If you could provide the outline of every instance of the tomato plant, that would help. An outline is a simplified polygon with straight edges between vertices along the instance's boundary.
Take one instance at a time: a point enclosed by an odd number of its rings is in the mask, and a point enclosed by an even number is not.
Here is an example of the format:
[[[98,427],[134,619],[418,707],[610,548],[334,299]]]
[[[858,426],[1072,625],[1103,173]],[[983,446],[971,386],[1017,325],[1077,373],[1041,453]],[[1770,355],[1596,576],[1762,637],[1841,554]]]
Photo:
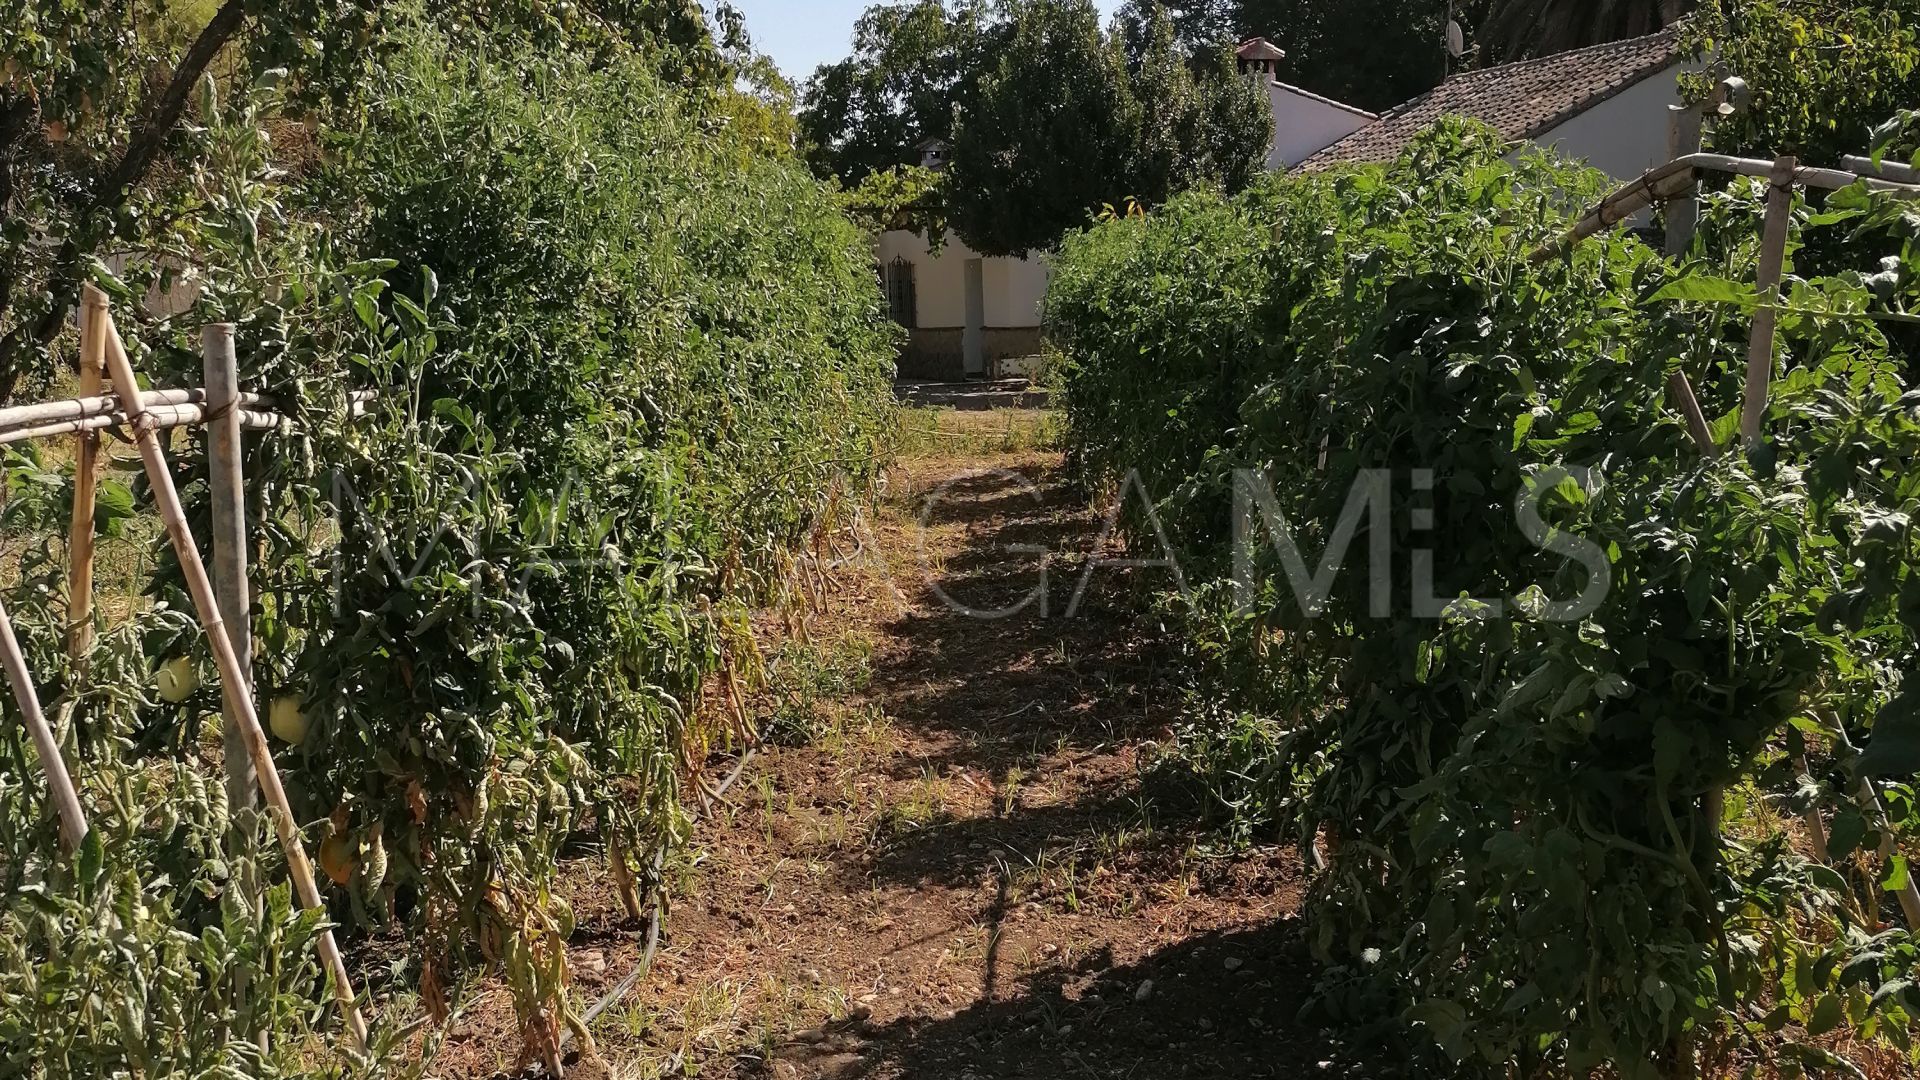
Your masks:
[[[1916,767],[1900,676],[1914,664],[1914,461],[1920,437],[1906,358],[1885,331],[1911,287],[1905,269],[1793,281],[1764,447],[1703,455],[1664,395],[1670,371],[1688,371],[1721,443],[1734,441],[1745,364],[1756,198],[1746,187],[1714,198],[1701,254],[1675,265],[1629,236],[1602,237],[1542,266],[1527,258],[1602,189],[1597,175],[1509,150],[1485,128],[1446,123],[1387,168],[1281,179],[1237,202],[1194,196],[1144,220],[1106,223],[1068,242],[1048,304],[1065,352],[1072,451],[1093,482],[1141,469],[1176,556],[1211,573],[1186,609],[1195,650],[1220,700],[1192,746],[1231,759],[1208,765],[1244,812],[1287,825],[1329,864],[1313,885],[1311,938],[1328,971],[1325,1005],[1346,1016],[1387,1007],[1413,1040],[1458,1070],[1610,1067],[1628,1077],[1727,1067],[1755,1043],[1811,1066],[1827,1061],[1836,1028],[1907,1050],[1914,951],[1907,929],[1890,930],[1879,887],[1905,873],[1903,857],[1863,882],[1848,857],[1880,843],[1880,826],[1854,802],[1860,771],[1910,776]],[[1316,612],[1302,609],[1271,546],[1234,531],[1242,484],[1257,476],[1308,558],[1318,559],[1368,477],[1386,476],[1385,498],[1353,525],[1349,562]],[[1821,805],[1835,837],[1833,866],[1805,858],[1782,821]],[[1801,229],[1855,229],[1877,248],[1890,221],[1841,199]],[[1135,542],[1157,549],[1162,532],[1135,506]],[[1585,538],[1596,557],[1572,560],[1552,536]],[[1516,498],[1541,514],[1537,534],[1516,517]],[[1553,611],[1601,584],[1585,611]],[[1895,813],[1895,853],[1911,828]]]
[[[135,364],[162,386],[199,385],[199,327],[235,323],[244,388],[276,397],[291,426],[247,441],[255,683],[287,790],[329,892],[327,917],[350,928],[401,926],[412,945],[375,993],[411,990],[441,1019],[473,978],[497,970],[512,990],[529,1057],[550,1057],[565,1030],[583,1031],[566,993],[573,915],[555,887],[563,851],[587,841],[646,885],[658,852],[687,839],[681,790],[711,751],[750,736],[745,719],[705,691],[753,679],[759,663],[747,613],[779,598],[805,545],[872,481],[886,445],[892,343],[866,241],[788,148],[729,126],[746,95],[715,93],[638,31],[638,44],[596,31],[588,48],[553,44],[545,22],[475,41],[475,28],[416,12],[394,20],[352,123],[321,130],[297,161],[282,143],[288,86],[203,84],[175,184],[183,207],[158,257],[97,279],[112,291]],[[70,1002],[146,981],[210,1011],[172,1059],[125,1040],[129,1018],[98,1026],[100,1053],[73,1072],[238,1070],[260,1075],[294,1071],[323,996],[301,950],[317,924],[280,906],[229,955],[181,943],[232,934],[233,866],[212,867],[222,829],[208,823],[191,846],[152,816],[215,812],[196,796],[169,801],[144,784],[124,814],[132,842],[104,853],[113,890],[64,883],[56,912],[29,893],[8,896],[22,970],[0,974],[0,1003],[25,1009],[23,1055],[73,1036]],[[102,636],[83,690],[59,652],[61,481],[49,463],[15,458],[16,515],[44,542],[10,591],[49,700],[67,702],[88,799],[147,769],[206,779],[219,696],[170,553],[133,571],[122,625]],[[51,846],[19,743],[8,741],[0,828],[18,828],[0,872],[42,877]],[[106,937],[65,942],[91,905],[123,903],[141,887],[157,890],[150,928],[175,950],[147,960],[113,952]],[[198,434],[177,441],[171,461],[198,536],[209,535],[204,451]],[[207,987],[254,962],[275,968],[258,1013]],[[140,295],[185,267],[197,282],[190,309],[171,316],[140,310]],[[233,1021],[271,1028],[282,1057],[263,1057],[224,1035]],[[33,968],[73,976],[57,996],[34,997]],[[673,16],[653,29],[677,34],[697,7],[637,4]],[[63,957],[98,947],[85,984]],[[276,881],[285,871],[255,845],[258,878]],[[173,872],[164,856],[189,850],[205,858]]]

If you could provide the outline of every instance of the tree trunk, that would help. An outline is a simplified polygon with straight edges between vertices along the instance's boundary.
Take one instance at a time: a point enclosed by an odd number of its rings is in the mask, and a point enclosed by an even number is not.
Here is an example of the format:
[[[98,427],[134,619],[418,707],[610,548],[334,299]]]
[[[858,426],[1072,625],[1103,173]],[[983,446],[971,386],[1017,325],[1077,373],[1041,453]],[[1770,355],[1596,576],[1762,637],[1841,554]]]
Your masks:
[[[86,258],[102,238],[100,222],[116,213],[147,174],[186,111],[193,89],[217,54],[237,35],[245,22],[245,0],[226,0],[201,30],[116,165],[75,214],[70,233],[45,286],[55,299],[52,307],[39,321],[17,325],[0,340],[0,404],[10,400],[34,355],[56,337],[78,303]],[[9,107],[0,130],[0,195],[11,196],[13,147],[25,133],[15,114],[32,103],[20,98]],[[13,281],[0,276],[0,323],[13,307]],[[4,222],[8,198],[0,198],[0,222]]]

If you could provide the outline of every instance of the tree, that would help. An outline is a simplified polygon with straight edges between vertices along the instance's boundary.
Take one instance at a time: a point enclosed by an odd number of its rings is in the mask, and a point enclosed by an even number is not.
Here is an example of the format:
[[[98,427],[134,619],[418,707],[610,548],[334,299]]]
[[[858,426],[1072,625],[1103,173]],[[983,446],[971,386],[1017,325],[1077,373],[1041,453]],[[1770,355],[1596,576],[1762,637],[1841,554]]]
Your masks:
[[[1265,36],[1288,53],[1282,65],[1282,78],[1303,88],[1364,109],[1380,111],[1402,103],[1434,87],[1448,74],[1450,63],[1444,47],[1448,8],[1446,0],[1237,0],[1233,17],[1237,37]]]
[[[1838,165],[1841,155],[1866,153],[1875,127],[1920,100],[1920,0],[1791,0],[1706,0],[1688,31],[1689,44],[1713,54],[1713,72],[1687,78],[1685,87],[1693,96],[1704,96],[1722,74],[1746,78],[1754,94],[1751,111],[1715,125],[1715,148],[1728,152],[1771,156],[1791,150],[1813,164]]]
[[[181,4],[150,0],[100,7],[45,0],[10,0],[0,24],[0,270],[0,401],[10,397],[24,375],[51,373],[50,347],[72,312],[91,259],[110,250],[138,250],[150,244],[186,191],[147,191],[148,180],[171,150],[196,99],[196,89],[218,58],[222,85],[241,90],[269,79],[280,83],[295,108],[313,108],[341,96],[354,85],[383,0],[327,0],[293,5],[227,0],[198,22],[186,22]]]
[[[851,188],[872,172],[917,162],[916,147],[927,139],[950,139],[955,111],[974,84],[994,41],[984,0],[966,0],[954,6],[942,0],[915,0],[909,3],[870,7],[856,24],[852,54],[844,60],[821,67],[805,87],[799,121],[810,162],[819,176],[837,176]]]
[[[1694,0],[1452,0],[1235,0],[1230,18],[1235,36],[1266,36],[1289,54],[1282,66],[1283,78],[1305,89],[1377,112],[1413,99],[1461,68],[1535,57],[1646,34],[1671,24],[1694,5]],[[1459,20],[1474,50],[1466,59],[1454,60],[1444,51],[1448,18]]]
[[[1142,55],[1150,41],[1157,12],[1164,11],[1171,21],[1178,42],[1198,63],[1210,62],[1214,55],[1237,44],[1233,14],[1236,0],[1126,0],[1115,14],[1114,24],[1130,56]]]
[[[1180,33],[1170,9],[1148,2],[1137,5],[1146,21],[1143,40],[1127,50],[1141,122],[1130,197],[1154,206],[1189,188],[1208,182],[1232,192],[1248,187],[1264,163],[1272,136],[1269,102],[1251,81],[1239,76],[1235,60],[1224,45],[1193,53]]]
[[[1197,183],[1239,191],[1259,173],[1271,140],[1271,120],[1265,96],[1250,80],[1239,77],[1224,50],[1196,61],[1181,45],[1168,12],[1154,7],[1143,52],[1130,59],[1121,36],[1103,34],[1092,0],[1029,0],[1014,7],[1001,49],[958,115],[946,188],[952,226],[968,245],[985,254],[1005,256],[1052,248],[1066,231],[1083,225],[1104,206],[1154,205]]]
[[[1085,220],[1091,210],[1125,201],[1142,120],[1121,50],[1106,38],[1091,0],[1035,0],[1016,9],[1004,48],[982,76],[976,94],[954,129],[948,192],[956,230],[971,247],[987,255],[1008,256],[1051,247],[1068,227]]]
[[[1677,22],[1693,6],[1693,0],[1496,0],[1478,35],[1491,60],[1511,60],[1548,55],[1578,48],[1646,35]]]
[[[67,0],[7,0],[0,21],[0,402],[11,396],[23,377],[51,375],[54,343],[73,313],[82,281],[99,257],[166,254],[170,266],[188,261],[195,207],[219,194],[195,190],[192,165],[206,156],[206,110],[266,90],[279,100],[269,120],[283,129],[316,127],[329,111],[351,107],[375,80],[368,76],[389,50],[386,36],[400,10],[393,0],[219,1],[135,0],[113,5],[76,5]],[[663,76],[684,86],[730,87],[735,71],[696,0],[584,0],[551,6],[543,0],[454,0],[422,13],[470,50],[531,43],[600,59],[640,52],[657,61]],[[722,2],[716,12],[723,27],[739,27],[738,14]]]

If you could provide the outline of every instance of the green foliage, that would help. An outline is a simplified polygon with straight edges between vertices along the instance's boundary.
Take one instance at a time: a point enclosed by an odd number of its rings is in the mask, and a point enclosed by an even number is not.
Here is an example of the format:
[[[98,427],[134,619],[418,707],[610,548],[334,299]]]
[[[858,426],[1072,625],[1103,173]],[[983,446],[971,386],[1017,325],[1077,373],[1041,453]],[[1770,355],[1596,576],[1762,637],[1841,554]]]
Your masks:
[[[855,187],[842,193],[842,203],[847,212],[862,228],[871,233],[900,229],[924,234],[936,248],[944,241],[947,224],[944,172],[919,166],[898,166],[870,174]]]
[[[1133,95],[1140,108],[1140,127],[1132,170],[1130,195],[1137,201],[1157,206],[1173,195],[1197,186],[1211,184],[1233,193],[1246,189],[1264,169],[1273,134],[1271,108],[1267,95],[1239,76],[1231,53],[1223,48],[1197,55],[1189,54],[1178,38],[1176,26],[1166,9],[1155,7],[1147,26],[1147,37],[1138,51],[1129,51]]]
[[[1240,44],[1234,33],[1233,0],[1126,0],[1114,15],[1114,27],[1130,57],[1145,53],[1156,33],[1155,24],[1163,15],[1170,20],[1176,40],[1184,51],[1196,59],[1209,58]]]
[[[1459,0],[1200,0],[1172,4],[1183,40],[1229,43],[1252,36],[1267,37],[1289,54],[1281,65],[1281,79],[1309,90],[1374,112],[1392,108],[1427,92],[1451,73],[1640,36],[1671,24],[1694,5],[1690,0]],[[1463,25],[1470,53],[1452,61],[1444,50],[1449,13]]]
[[[1208,68],[1211,78],[1196,78],[1163,12],[1156,20],[1147,51],[1130,66],[1118,40],[1102,32],[1097,11],[1089,0],[1045,0],[1016,7],[1005,40],[954,130],[949,197],[953,226],[970,247],[989,255],[1018,255],[1051,248],[1065,232],[1082,224],[1101,206],[1154,205],[1196,183],[1211,183],[1233,191],[1244,187],[1259,172],[1271,139],[1271,118],[1262,92],[1236,75],[1224,54]]]
[[[1491,58],[1501,62],[1545,55],[1651,34],[1678,21],[1694,7],[1694,0],[1612,0],[1598,4],[1585,0],[1486,0],[1484,18],[1479,21],[1479,35]]]
[[[886,177],[919,159],[919,147],[929,139],[951,143],[952,162],[941,208],[950,226],[975,249],[994,256],[1049,249],[1065,231],[1085,224],[1103,205],[1156,204],[1196,183],[1240,191],[1261,170],[1271,138],[1271,118],[1265,95],[1238,74],[1224,48],[1194,54],[1158,6],[1138,11],[1141,32],[1106,34],[1091,0],[1025,0],[1000,6],[924,2],[870,8],[857,27],[854,55],[820,70],[808,87],[800,123],[816,170],[858,190],[878,185],[863,198],[876,209],[908,205],[890,194],[915,180],[911,172]]]
[[[981,69],[1004,37],[992,27],[988,5],[981,0],[915,0],[869,7],[855,26],[852,52],[846,59],[819,68],[806,87],[798,120],[811,163],[820,176],[835,176],[851,188],[873,173],[919,162],[918,146],[929,140],[950,140],[956,111],[968,105]]]
[[[1756,1042],[1805,1063],[1831,1056],[1806,1044],[1838,1029],[1907,1050],[1915,944],[1863,905],[1858,883],[1798,856],[1774,823],[1818,800],[1833,808],[1836,852],[1880,842],[1852,800],[1859,771],[1907,774],[1920,741],[1901,684],[1920,656],[1914,514],[1920,416],[1882,326],[1913,302],[1907,258],[1880,286],[1863,273],[1794,282],[1764,449],[1703,459],[1663,395],[1669,372],[1687,370],[1717,432],[1736,426],[1752,297],[1729,281],[1752,266],[1758,195],[1746,187],[1710,201],[1705,260],[1676,268],[1630,238],[1600,238],[1543,265],[1526,257],[1596,193],[1599,177],[1532,157],[1512,165],[1490,130],[1445,124],[1388,169],[1282,180],[1231,203],[1202,196],[1071,238],[1060,257],[1049,309],[1068,358],[1069,445],[1091,482],[1140,469],[1167,537],[1199,588],[1183,608],[1214,698],[1193,741],[1240,812],[1289,825],[1331,861],[1313,885],[1311,940],[1328,968],[1322,1003],[1344,1018],[1385,1009],[1455,1074],[1611,1069],[1626,1078],[1674,1074],[1690,1045],[1711,1065]],[[1387,470],[1391,486],[1353,528],[1350,557],[1317,611],[1302,607],[1261,524],[1235,539],[1237,470],[1254,470],[1309,564],[1317,562],[1369,470]],[[1897,229],[1902,214],[1855,192],[1805,229]],[[1717,828],[1701,808],[1726,788],[1755,791],[1773,810]],[[1136,505],[1132,539],[1158,557],[1159,533]],[[1900,836],[1914,829],[1904,782],[1889,791]],[[1554,611],[1598,580],[1604,586],[1585,614]],[[1558,532],[1530,531],[1515,513],[1519,497]],[[1870,737],[1887,748],[1862,763],[1852,750]],[[1385,611],[1372,593],[1379,574],[1393,583]],[[1583,563],[1566,543],[1593,541]]]
[[[1279,76],[1285,81],[1351,105],[1376,112],[1397,106],[1436,86],[1450,70],[1444,47],[1448,4],[1442,0],[1237,0],[1233,20],[1239,36],[1265,36],[1288,53]]]
[[[420,981],[430,1004],[474,961],[505,965],[531,1049],[559,1037],[571,915],[551,887],[561,845],[589,821],[642,872],[652,852],[683,838],[679,776],[728,730],[696,711],[707,677],[754,668],[743,608],[784,573],[786,552],[830,514],[837,485],[862,486],[879,456],[890,348],[864,243],[827,192],[794,160],[776,158],[652,76],[646,58],[594,63],[542,52],[467,57],[423,31],[391,67],[393,89],[313,189],[333,193],[334,242],[393,260],[348,269],[334,289],[296,290],[275,302],[270,281],[208,302],[246,318],[252,381],[311,397],[367,385],[383,392],[376,418],[312,440],[310,458],[261,462],[273,496],[260,508],[274,540],[255,587],[272,601],[259,631],[274,660],[261,685],[302,701],[312,734],[284,759],[303,814],[350,852],[343,896],[357,921],[405,915],[425,945]],[[375,337],[360,347],[322,335],[331,326]],[[377,845],[387,871],[362,880]]]
[[[746,72],[740,44],[679,34],[688,5],[624,5],[586,14],[527,3],[490,6],[485,24],[418,10],[394,18],[351,125],[319,126],[317,155],[285,169],[292,85],[204,82],[173,185],[187,194],[161,253],[116,277],[97,265],[136,366],[160,385],[198,385],[200,326],[235,323],[245,387],[286,401],[298,430],[248,439],[256,683],[291,801],[329,880],[326,917],[348,928],[400,926],[412,948],[392,958],[383,991],[411,993],[443,1020],[469,980],[490,969],[505,974],[530,1056],[546,1056],[576,1019],[566,995],[572,913],[553,887],[564,845],[589,830],[643,882],[656,852],[686,840],[679,786],[712,748],[748,737],[743,717],[702,707],[710,683],[749,684],[760,670],[746,612],[781,589],[804,542],[865,490],[885,452],[892,347],[865,238],[780,138],[754,91],[700,82],[703,57]],[[129,777],[208,780],[205,718],[219,708],[213,680],[177,705],[142,694],[156,666],[182,657],[210,669],[171,555],[136,574],[150,601],[100,640],[85,684],[61,654],[61,491],[46,463],[18,458],[7,532],[39,540],[7,587],[51,711],[62,717],[90,808],[106,803],[108,883],[61,878],[32,756],[14,719],[0,748],[0,871],[46,891],[8,891],[0,1011],[9,1062],[39,1060],[39,1075],[283,1075],[335,1068],[309,947],[322,915],[291,916],[282,895],[263,924],[234,924],[237,871],[212,824],[188,835],[173,820],[204,803]],[[163,319],[133,302],[172,265],[196,269],[192,310]],[[207,536],[205,455],[195,436],[173,460],[191,521]],[[164,996],[145,1035],[88,1004]],[[146,907],[136,934],[90,914],[140,894]],[[225,992],[234,972],[258,967],[258,1001]],[[285,869],[254,840],[248,868],[270,882]],[[274,1035],[267,1058],[241,1033],[258,1028]]]
[[[193,26],[181,23],[179,5],[162,0],[142,0],[105,11],[55,0],[9,0],[0,10],[0,401],[10,396],[23,376],[43,381],[55,370],[50,347],[74,308],[87,261],[105,251],[164,247],[193,193],[178,186],[176,173],[154,167],[167,158],[198,81],[220,54],[222,80],[237,88],[281,83],[300,112],[343,100],[365,72],[368,40],[383,4],[380,0],[338,0],[296,5],[253,5],[231,0]]]
[[[1841,155],[1866,153],[1875,127],[1920,98],[1920,4],[1905,0],[1869,4],[1843,0],[1706,0],[1687,31],[1690,44],[1712,51],[1714,72],[1746,78],[1754,93],[1751,112],[1718,124],[1715,130],[1715,148],[1725,152],[1771,156],[1792,151],[1811,163],[1838,167]],[[1687,76],[1686,88],[1704,98],[1719,74]]]
[[[25,542],[16,554],[22,578],[9,588],[8,605],[34,671],[56,674],[39,687],[73,735],[67,756],[83,789],[91,832],[76,854],[62,854],[40,767],[11,698],[0,734],[0,1054],[0,1073],[60,1080],[113,1076],[239,1075],[268,1078],[343,1075],[344,1061],[314,1059],[314,1048],[330,1037],[315,1003],[329,997],[313,952],[324,912],[296,913],[285,883],[269,888],[256,912],[233,883],[282,873],[269,852],[273,834],[261,814],[230,807],[218,776],[202,761],[142,755],[134,750],[153,706],[147,640],[171,638],[192,628],[178,610],[154,609],[102,636],[88,660],[93,680],[80,692],[64,662],[64,623],[44,606],[64,577],[65,562],[53,536],[37,526],[35,499],[14,499],[0,513],[7,534]],[[8,477],[16,491],[43,467],[14,455]],[[375,1049],[383,1058],[395,1040],[390,1027],[376,1032]],[[265,1051],[252,1032],[273,1034]],[[381,1076],[383,1066],[355,1072]]]
[[[1119,205],[1127,198],[1142,119],[1122,53],[1102,33],[1099,13],[1090,0],[1042,0],[1017,7],[1003,43],[980,76],[979,88],[954,130],[949,196],[956,229],[972,248],[988,255],[1018,255],[1049,248],[1065,230],[1083,222],[1102,204]]]

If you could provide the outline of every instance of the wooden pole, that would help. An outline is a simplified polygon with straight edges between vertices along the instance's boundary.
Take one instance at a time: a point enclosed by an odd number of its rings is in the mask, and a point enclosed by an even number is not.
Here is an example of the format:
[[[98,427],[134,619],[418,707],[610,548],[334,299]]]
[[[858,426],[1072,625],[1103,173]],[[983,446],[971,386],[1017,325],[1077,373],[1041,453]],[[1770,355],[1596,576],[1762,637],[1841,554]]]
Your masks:
[[[253,698],[247,539],[243,468],[241,450],[237,361],[232,324],[212,324],[203,329],[203,357],[207,399],[209,473],[213,523],[213,575],[217,600],[230,643],[241,667],[246,698]],[[229,805],[235,808],[254,807],[257,776],[247,753],[238,712],[228,703],[222,710]]]
[[[1701,171],[1772,178],[1777,163],[1703,152],[1660,166],[1619,189],[1587,213],[1568,233],[1536,250],[1531,256],[1533,262],[1545,261],[1631,217],[1642,209],[1680,197],[1692,190]],[[1807,186],[1827,190],[1839,190],[1864,181],[1870,189],[1898,199],[1920,199],[1920,185],[1861,176],[1845,170],[1801,167],[1794,169],[1794,180]]]
[[[1846,170],[1864,176],[1905,184],[1920,184],[1920,170],[1906,163],[1885,160],[1875,163],[1870,156],[1849,155],[1842,158],[1842,164]]]
[[[93,643],[93,582],[95,559],[95,518],[99,437],[93,431],[81,430],[76,443],[74,492],[70,523],[68,557],[68,653],[81,680],[85,673],[80,669]],[[83,294],[79,386],[82,397],[100,394],[105,362],[105,341],[108,310],[106,294],[89,284]]]
[[[324,906],[283,786],[247,686],[247,675],[234,649],[204,563],[193,540],[155,427],[147,421],[135,375],[109,315],[106,320],[108,373],[128,412],[156,505],[165,524],[219,670],[224,702],[237,721],[287,860],[289,875],[302,908],[313,910]],[[366,1048],[367,1032],[340,950],[331,929],[322,929],[317,946],[356,1049]]]
[[[213,576],[216,596],[231,646],[244,674],[245,697],[254,699],[247,539],[237,366],[233,324],[210,324],[202,330],[209,485],[212,503]],[[257,774],[248,752],[239,717],[230,702],[223,702],[222,727],[227,802],[232,810],[252,810],[256,805]],[[262,895],[252,861],[241,857],[252,853],[251,815],[237,815],[225,845],[237,864],[251,868],[235,878],[243,899],[258,914],[263,911]],[[250,996],[250,978],[243,968],[235,972],[235,996],[244,1003]],[[252,1033],[263,1049],[268,1048],[266,1031]]]
[[[1710,427],[1685,371],[1677,369],[1667,377],[1669,399],[1685,418],[1689,432],[1698,447],[1709,458],[1717,456],[1718,448],[1713,441]],[[1670,257],[1679,258],[1690,249],[1699,218],[1699,206],[1693,186],[1669,204],[1665,250]],[[1702,117],[1697,109],[1670,105],[1670,154],[1675,160],[1700,152],[1702,144]]]
[[[1695,189],[1690,188],[1668,203],[1665,247],[1668,255],[1676,258],[1685,254],[1691,247],[1700,219],[1700,206]],[[1669,105],[1669,160],[1678,160],[1701,152],[1704,148],[1703,115],[1698,106]]]
[[[78,432],[94,432],[127,426],[129,419],[123,412],[113,412],[19,428],[0,428],[0,445]],[[146,410],[147,421],[157,430],[203,424],[207,410],[203,404],[148,406]],[[256,431],[296,431],[297,427],[291,419],[276,414],[236,409],[236,415],[243,430]]]
[[[88,833],[86,817],[58,744],[41,708],[23,652],[17,639],[12,621],[4,607],[0,604],[0,659],[3,663],[18,706],[33,738],[48,782],[50,794],[59,818],[63,842],[69,851],[76,850]]]
[[[1740,432],[1749,450],[1760,442],[1774,370],[1780,291],[1790,231],[1797,158],[1787,154],[1776,160],[1769,181],[1764,230],[1756,283],[1761,303],[1755,314],[1749,348]]]
[[[119,398],[109,393],[97,393],[93,395],[0,409],[0,429],[8,430],[51,422],[107,415],[121,415]],[[145,390],[140,397],[146,407],[204,405],[207,398],[205,389]],[[241,394],[242,407],[270,409],[276,407],[277,402],[256,394]]]

